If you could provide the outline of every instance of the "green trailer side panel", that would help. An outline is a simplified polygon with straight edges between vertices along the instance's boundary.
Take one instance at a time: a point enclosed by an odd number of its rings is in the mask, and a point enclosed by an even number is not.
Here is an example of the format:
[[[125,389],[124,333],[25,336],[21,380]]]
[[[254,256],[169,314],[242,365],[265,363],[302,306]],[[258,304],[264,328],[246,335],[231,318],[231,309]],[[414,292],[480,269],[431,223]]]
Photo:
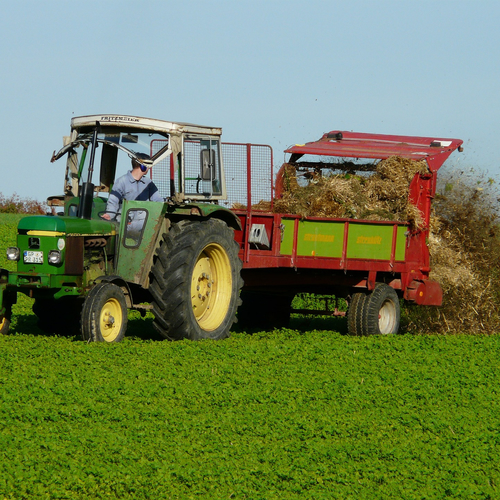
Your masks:
[[[300,221],[298,225],[297,254],[299,256],[334,257],[340,258],[342,254],[344,230],[344,222],[305,221]],[[286,219],[282,219],[282,223],[284,227],[283,236],[280,249],[281,255],[291,255],[293,247],[294,225],[294,220]]]
[[[404,261],[405,259],[406,240],[407,226],[398,226],[397,233],[396,249],[395,256],[395,261]]]
[[[345,222],[301,221],[298,223],[297,256],[308,256],[342,258]],[[364,224],[350,221],[348,233],[347,252],[347,258],[374,260],[390,260],[392,251],[393,225]],[[294,219],[282,219],[283,231],[283,237],[279,252],[283,255],[291,255],[293,250],[294,230]],[[396,233],[395,261],[405,261],[406,226],[398,226]]]
[[[305,221],[299,224],[297,247],[297,255],[302,256],[331,257],[340,258],[342,255],[344,232],[344,223]]]
[[[361,224],[349,223],[349,233],[347,247],[347,258],[365,259],[374,260],[389,260],[391,256],[392,244],[393,226],[389,225]]]
[[[280,255],[291,255],[293,247],[294,227],[294,219],[282,219],[281,222],[283,228],[282,239],[280,247]]]

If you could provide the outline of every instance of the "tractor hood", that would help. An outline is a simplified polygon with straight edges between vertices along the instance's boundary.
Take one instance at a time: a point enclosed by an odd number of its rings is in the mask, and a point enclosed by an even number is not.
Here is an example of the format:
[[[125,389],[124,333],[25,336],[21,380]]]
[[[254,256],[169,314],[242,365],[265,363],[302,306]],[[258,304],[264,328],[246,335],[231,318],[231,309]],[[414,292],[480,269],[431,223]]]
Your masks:
[[[88,235],[111,235],[115,234],[115,224],[111,222],[103,220],[89,220],[76,217],[58,216],[29,216],[20,220],[18,226],[19,233],[33,234],[38,233],[57,233],[69,235],[83,236]]]

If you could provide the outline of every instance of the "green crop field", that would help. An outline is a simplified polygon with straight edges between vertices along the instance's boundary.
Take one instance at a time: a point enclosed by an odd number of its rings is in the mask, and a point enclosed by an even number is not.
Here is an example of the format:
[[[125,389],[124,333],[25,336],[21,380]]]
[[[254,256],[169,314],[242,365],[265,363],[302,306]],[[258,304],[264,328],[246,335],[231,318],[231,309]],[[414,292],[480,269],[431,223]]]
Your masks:
[[[500,499],[500,336],[455,336],[409,335],[353,338],[342,335],[343,325],[336,320],[293,318],[290,329],[247,333],[235,329],[230,339],[218,342],[168,342],[159,340],[152,330],[151,318],[130,314],[128,337],[117,345],[83,343],[79,338],[48,336],[38,330],[29,299],[21,296],[15,308],[11,333],[0,338],[0,499],[338,499]],[[2,249],[15,242],[16,216],[0,217],[1,267],[9,266]]]

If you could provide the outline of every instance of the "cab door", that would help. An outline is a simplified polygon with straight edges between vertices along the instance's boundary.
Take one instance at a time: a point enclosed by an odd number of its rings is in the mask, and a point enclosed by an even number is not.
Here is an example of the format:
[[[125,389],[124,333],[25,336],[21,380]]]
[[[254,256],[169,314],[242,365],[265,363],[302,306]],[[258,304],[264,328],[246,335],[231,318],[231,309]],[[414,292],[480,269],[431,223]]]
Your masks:
[[[167,209],[167,205],[161,202],[141,201],[129,201],[123,201],[115,264],[115,273],[126,281],[135,283],[147,288],[149,281],[149,273],[158,237],[165,223],[165,213]]]

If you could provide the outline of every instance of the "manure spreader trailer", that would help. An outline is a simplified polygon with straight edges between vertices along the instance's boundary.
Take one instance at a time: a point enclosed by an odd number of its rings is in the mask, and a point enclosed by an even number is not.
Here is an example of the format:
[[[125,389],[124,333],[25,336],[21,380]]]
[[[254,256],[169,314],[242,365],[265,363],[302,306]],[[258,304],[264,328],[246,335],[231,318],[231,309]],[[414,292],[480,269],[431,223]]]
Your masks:
[[[396,333],[399,329],[400,299],[422,305],[440,306],[443,297],[440,285],[429,278],[430,267],[427,241],[432,200],[435,194],[437,171],[454,150],[461,149],[462,140],[368,134],[337,131],[324,134],[320,140],[287,148],[288,162],[275,173],[272,149],[266,145],[242,143],[221,143],[221,128],[121,115],[93,115],[73,118],[62,149],[54,153],[52,161],[66,157],[63,194],[48,198],[51,215],[22,217],[18,225],[16,246],[7,249],[7,258],[18,265],[15,271],[0,269],[0,333],[7,333],[19,292],[34,299],[33,310],[43,331],[61,334],[81,334],[85,341],[119,342],[126,333],[128,309],[153,313],[153,327],[166,339],[221,339],[227,337],[234,321],[250,326],[286,326],[294,296],[301,293],[324,294],[346,299],[348,332],[359,335]],[[329,217],[280,211],[284,198],[292,196],[286,186],[291,180],[310,192],[330,171],[341,170],[345,178],[356,176],[362,185],[379,162],[392,157],[425,163],[401,194],[420,221],[357,219],[353,213],[346,217]],[[144,184],[156,186],[160,201],[148,201],[147,196],[118,193],[119,178],[131,170],[131,162],[146,172]],[[120,200],[119,208],[111,211],[110,197]],[[336,309],[333,314],[346,315]]]

